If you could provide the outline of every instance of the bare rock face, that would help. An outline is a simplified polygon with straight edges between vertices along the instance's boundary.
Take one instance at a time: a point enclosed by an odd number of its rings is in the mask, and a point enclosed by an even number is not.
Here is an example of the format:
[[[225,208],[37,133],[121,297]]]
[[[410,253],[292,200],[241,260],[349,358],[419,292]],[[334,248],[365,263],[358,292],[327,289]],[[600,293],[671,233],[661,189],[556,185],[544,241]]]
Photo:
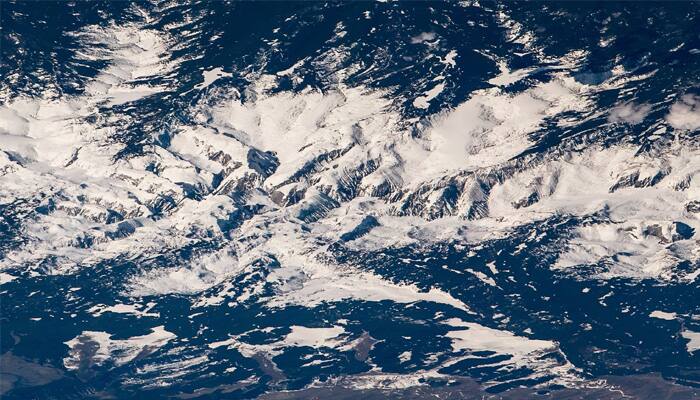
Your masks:
[[[690,213],[696,213],[700,212],[700,201],[696,200],[694,200],[689,202],[685,205],[685,209]]]
[[[672,241],[683,240],[687,240],[693,238],[695,233],[695,229],[688,225],[682,222],[673,222],[673,228]]]

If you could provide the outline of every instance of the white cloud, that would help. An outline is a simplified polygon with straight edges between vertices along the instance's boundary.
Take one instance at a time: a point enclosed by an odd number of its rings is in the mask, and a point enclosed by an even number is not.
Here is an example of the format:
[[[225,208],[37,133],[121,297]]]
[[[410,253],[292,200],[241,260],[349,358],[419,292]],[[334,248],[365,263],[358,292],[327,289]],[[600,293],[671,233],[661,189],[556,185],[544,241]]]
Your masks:
[[[700,129],[700,96],[687,94],[687,95],[682,96],[681,100],[672,105],[669,113],[666,117],[666,121],[675,129],[688,130],[695,130]]]
[[[609,122],[618,123],[622,123],[637,124],[643,121],[651,110],[651,106],[647,104],[642,104],[626,103],[613,108],[610,113],[608,120]]]
[[[417,44],[425,42],[434,40],[436,38],[436,34],[433,32],[422,32],[422,33],[416,36],[411,37],[411,43],[413,44]]]

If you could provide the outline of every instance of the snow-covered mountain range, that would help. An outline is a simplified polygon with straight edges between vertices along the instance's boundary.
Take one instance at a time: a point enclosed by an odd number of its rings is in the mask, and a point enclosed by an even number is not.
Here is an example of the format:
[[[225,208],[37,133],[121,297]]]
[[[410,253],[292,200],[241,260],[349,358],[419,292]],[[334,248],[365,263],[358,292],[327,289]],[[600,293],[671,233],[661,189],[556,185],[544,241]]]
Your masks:
[[[28,3],[3,5],[3,82],[0,86],[0,262],[3,303],[3,355],[31,372],[13,372],[9,394],[19,396],[66,385],[88,397],[97,391],[128,398],[138,386],[155,396],[254,397],[280,391],[343,388],[395,393],[474,380],[484,390],[505,395],[519,388],[574,390],[610,397],[627,386],[608,383],[603,376],[636,373],[660,373],[671,381],[697,384],[700,314],[697,292],[700,251],[696,232],[700,226],[700,94],[697,90],[698,57],[697,12],[681,4],[661,6],[653,16],[635,9],[634,4],[590,5],[445,3],[253,4],[157,2],[134,5],[67,4],[59,17]],[[51,25],[60,32],[44,39],[32,26]],[[34,332],[47,329],[56,332],[39,340]],[[41,367],[52,379],[36,381]]]

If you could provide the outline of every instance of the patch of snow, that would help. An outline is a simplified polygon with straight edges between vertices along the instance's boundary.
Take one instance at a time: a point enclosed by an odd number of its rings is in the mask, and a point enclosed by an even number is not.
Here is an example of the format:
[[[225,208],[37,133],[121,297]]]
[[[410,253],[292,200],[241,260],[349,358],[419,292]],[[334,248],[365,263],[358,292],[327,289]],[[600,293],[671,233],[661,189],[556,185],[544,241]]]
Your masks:
[[[693,353],[696,351],[700,350],[700,332],[694,332],[689,330],[685,330],[681,332],[681,336],[690,341],[686,345],[687,350],[689,353]]]
[[[655,310],[649,314],[650,317],[655,318],[666,320],[674,320],[676,317],[676,313],[660,311],[659,310]]]
[[[91,364],[102,365],[109,360],[117,367],[128,363],[146,352],[151,353],[165,345],[176,337],[173,333],[166,331],[163,326],[158,326],[151,329],[151,333],[141,336],[137,336],[125,339],[112,339],[112,335],[106,332],[98,331],[86,331],[77,337],[65,343],[69,348],[69,354],[63,361],[65,367],[69,370],[78,370],[82,365]]]
[[[101,304],[94,306],[87,310],[94,316],[98,317],[107,312],[121,314],[130,314],[139,317],[159,317],[160,313],[153,313],[148,311],[156,304],[154,303],[150,303],[142,310],[143,306],[135,304],[116,304],[112,306],[108,306]]]
[[[2,272],[0,272],[0,284],[4,284],[12,281],[16,279],[18,277]]]
[[[219,67],[206,71],[202,71],[203,81],[194,87],[199,90],[207,87],[217,80],[223,77],[232,77],[233,75],[232,73],[224,72],[223,68]]]
[[[423,96],[420,96],[413,100],[413,106],[421,109],[427,109],[430,105],[430,101],[439,95],[443,91],[445,87],[445,83],[439,83],[429,90],[425,92]]]
[[[342,326],[335,326],[327,328],[314,328],[292,325],[291,327],[291,332],[282,340],[281,344],[288,346],[304,346],[316,348],[324,347],[335,348],[343,342],[336,338],[346,332]]]
[[[521,80],[531,74],[536,69],[530,68],[515,70],[511,71],[508,67],[506,61],[499,61],[497,64],[501,73],[497,76],[488,80],[488,83],[493,84],[491,85],[506,87]]]

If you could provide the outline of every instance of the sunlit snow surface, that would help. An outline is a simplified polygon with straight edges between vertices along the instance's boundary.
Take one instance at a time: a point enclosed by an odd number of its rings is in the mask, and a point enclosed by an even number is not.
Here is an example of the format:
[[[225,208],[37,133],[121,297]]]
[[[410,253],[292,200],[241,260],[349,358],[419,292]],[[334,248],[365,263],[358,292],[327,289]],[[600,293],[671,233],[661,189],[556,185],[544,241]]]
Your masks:
[[[697,3],[568,3],[482,3],[470,2],[253,3],[3,2],[0,98],[0,198],[1,392],[4,398],[325,398],[341,388],[351,397],[536,398],[626,398],[666,392],[692,398],[700,385],[700,246],[696,233],[700,227],[700,41]]]

